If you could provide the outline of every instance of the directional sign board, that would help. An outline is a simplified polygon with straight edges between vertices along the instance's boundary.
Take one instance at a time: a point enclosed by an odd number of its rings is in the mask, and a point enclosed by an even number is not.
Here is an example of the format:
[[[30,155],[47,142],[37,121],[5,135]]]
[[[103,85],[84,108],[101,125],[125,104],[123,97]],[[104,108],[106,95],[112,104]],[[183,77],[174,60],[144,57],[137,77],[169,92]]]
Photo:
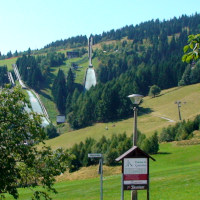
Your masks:
[[[100,200],[103,200],[103,155],[99,153],[89,153],[88,156],[90,158],[99,158],[99,168],[98,172],[100,175]]]
[[[102,156],[102,154],[96,153],[92,153],[88,154],[88,157],[91,158],[101,158]]]

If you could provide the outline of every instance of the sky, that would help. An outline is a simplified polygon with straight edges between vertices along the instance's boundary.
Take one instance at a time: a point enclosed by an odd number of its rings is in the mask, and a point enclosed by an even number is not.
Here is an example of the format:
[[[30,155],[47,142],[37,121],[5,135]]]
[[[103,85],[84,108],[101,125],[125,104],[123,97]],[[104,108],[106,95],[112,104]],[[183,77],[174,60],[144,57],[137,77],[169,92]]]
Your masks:
[[[32,50],[42,48],[46,45],[54,41],[62,39],[66,39],[73,36],[81,35],[100,34],[104,31],[121,28],[127,25],[133,24],[134,26],[142,22],[148,21],[153,19],[168,20],[185,14],[189,16],[196,13],[200,13],[200,7],[199,0],[194,0],[190,1],[186,0],[0,0],[0,52],[5,55],[9,50],[13,53],[17,50],[18,52],[28,50],[29,46]]]

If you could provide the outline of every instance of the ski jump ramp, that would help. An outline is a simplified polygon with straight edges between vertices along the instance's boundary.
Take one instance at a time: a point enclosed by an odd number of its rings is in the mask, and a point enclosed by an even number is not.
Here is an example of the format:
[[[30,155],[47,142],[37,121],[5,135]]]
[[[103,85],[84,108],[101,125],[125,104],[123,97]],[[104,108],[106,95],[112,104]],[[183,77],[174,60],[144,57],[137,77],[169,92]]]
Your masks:
[[[92,37],[90,37],[88,43],[88,51],[89,63],[89,67],[87,68],[85,77],[84,86],[85,90],[89,90],[91,87],[96,85],[97,84],[95,71],[92,65],[92,45],[93,41]]]

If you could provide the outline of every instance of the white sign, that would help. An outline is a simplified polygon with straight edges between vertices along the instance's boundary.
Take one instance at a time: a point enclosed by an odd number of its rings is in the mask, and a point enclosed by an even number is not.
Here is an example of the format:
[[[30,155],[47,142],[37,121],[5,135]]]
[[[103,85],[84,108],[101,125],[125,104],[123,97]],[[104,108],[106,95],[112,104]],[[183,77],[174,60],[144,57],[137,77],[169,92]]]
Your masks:
[[[148,175],[147,162],[147,158],[124,158],[124,183],[125,185],[136,184],[147,184]]]
[[[91,158],[101,158],[102,156],[102,154],[95,153],[92,153],[88,154],[88,157]]]

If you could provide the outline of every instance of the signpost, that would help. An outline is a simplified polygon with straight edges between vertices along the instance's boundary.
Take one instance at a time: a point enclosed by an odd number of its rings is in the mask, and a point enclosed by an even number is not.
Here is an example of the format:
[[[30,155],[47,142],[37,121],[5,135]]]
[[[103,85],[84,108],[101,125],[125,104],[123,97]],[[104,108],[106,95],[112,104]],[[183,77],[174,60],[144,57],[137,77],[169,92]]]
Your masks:
[[[99,168],[98,172],[100,175],[100,200],[103,200],[103,155],[99,153],[89,153],[88,156],[90,158],[100,158],[99,161]]]
[[[88,156],[90,158],[102,158],[102,154],[98,153],[89,153]]]
[[[137,190],[147,190],[147,200],[149,200],[149,158],[150,158],[155,161],[155,159],[151,157],[151,156],[147,154],[138,147],[137,146],[133,146],[133,147],[116,159],[116,161],[121,161],[122,159],[122,176],[121,195],[121,200],[124,200],[124,190],[130,190],[136,193],[133,194],[137,194]],[[132,195],[132,199],[137,198],[137,195],[133,196]]]

